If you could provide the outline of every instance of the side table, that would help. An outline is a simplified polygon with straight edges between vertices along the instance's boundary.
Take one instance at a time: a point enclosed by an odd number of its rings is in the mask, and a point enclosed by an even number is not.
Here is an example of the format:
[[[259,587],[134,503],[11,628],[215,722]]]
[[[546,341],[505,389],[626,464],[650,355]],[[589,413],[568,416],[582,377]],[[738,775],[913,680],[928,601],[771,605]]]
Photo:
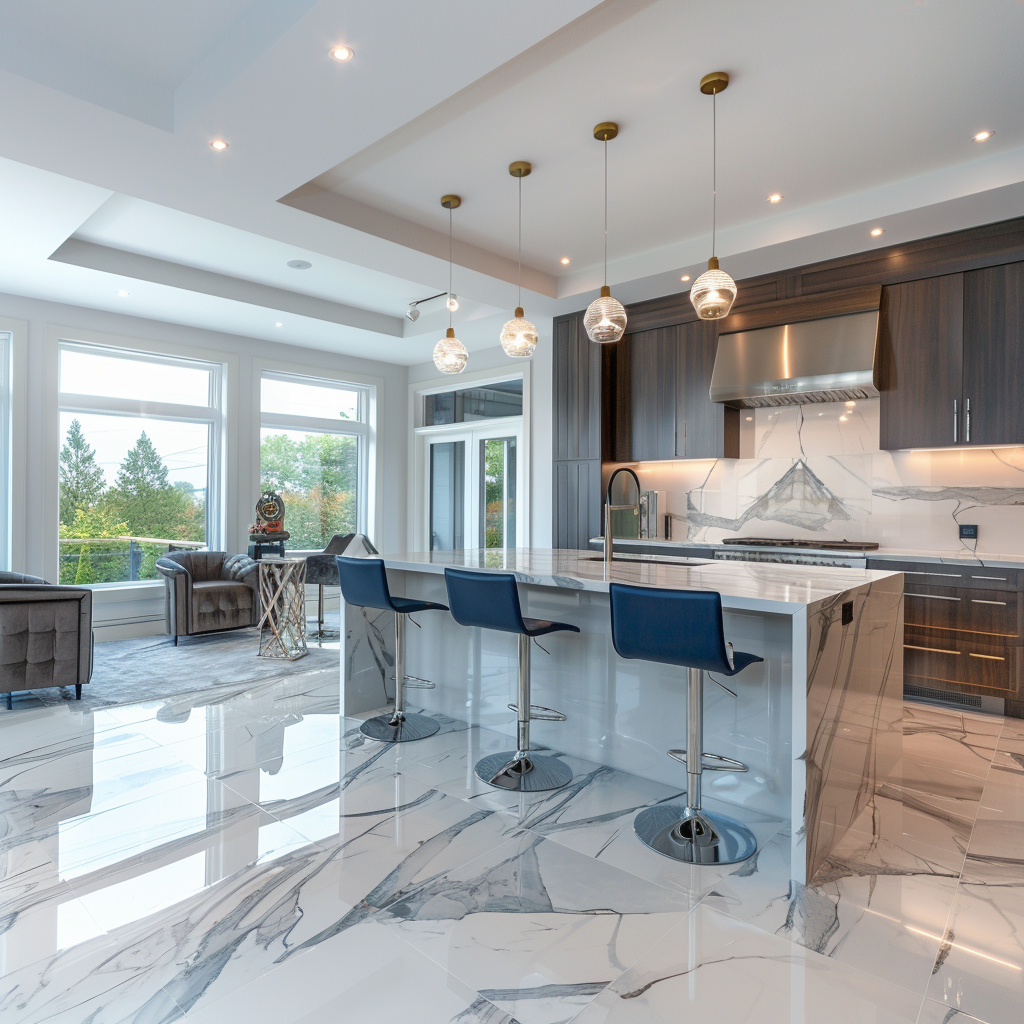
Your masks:
[[[259,591],[262,614],[258,624],[260,628],[260,640],[259,657],[294,660],[308,655],[304,596],[306,565],[303,559],[264,559],[259,562]]]

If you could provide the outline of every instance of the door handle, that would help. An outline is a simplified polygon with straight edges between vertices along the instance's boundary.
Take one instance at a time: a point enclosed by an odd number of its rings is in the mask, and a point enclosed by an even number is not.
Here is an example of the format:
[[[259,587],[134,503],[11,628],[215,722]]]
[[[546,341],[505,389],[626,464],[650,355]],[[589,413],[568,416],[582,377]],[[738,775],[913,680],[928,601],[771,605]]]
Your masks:
[[[958,399],[954,398],[953,403],[953,443],[955,444],[959,442],[959,435]]]

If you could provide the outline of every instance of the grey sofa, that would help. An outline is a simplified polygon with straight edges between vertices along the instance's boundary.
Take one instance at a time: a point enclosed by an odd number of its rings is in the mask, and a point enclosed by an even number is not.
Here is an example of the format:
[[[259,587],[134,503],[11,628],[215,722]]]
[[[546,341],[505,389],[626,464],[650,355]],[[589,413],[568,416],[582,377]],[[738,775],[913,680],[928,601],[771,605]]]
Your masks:
[[[193,551],[168,552],[157,560],[156,569],[164,578],[167,629],[177,646],[179,636],[190,636],[256,625],[259,611],[257,562],[243,554],[229,556],[227,552]]]
[[[76,699],[81,699],[82,685],[91,680],[93,662],[92,613],[92,592],[84,587],[48,585],[42,578],[0,571],[0,693],[5,694],[8,710],[12,707],[13,692],[54,687],[75,687]]]

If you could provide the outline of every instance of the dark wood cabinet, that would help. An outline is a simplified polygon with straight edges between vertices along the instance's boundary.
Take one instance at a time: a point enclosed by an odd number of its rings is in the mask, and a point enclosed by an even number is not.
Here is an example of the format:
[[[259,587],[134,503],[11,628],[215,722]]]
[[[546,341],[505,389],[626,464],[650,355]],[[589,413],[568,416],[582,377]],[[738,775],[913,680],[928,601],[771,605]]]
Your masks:
[[[963,341],[963,274],[956,274],[893,285],[883,289],[879,319],[878,346],[878,373],[880,392],[880,449],[885,450],[954,445],[960,443],[960,423],[962,407]]]
[[[880,446],[883,450],[930,447],[992,446],[1024,443],[1024,404],[1019,401],[1019,383],[1024,373],[1024,263],[1015,263],[889,286],[883,292],[879,324]]]
[[[715,322],[698,321],[679,325],[675,419],[675,456],[694,459],[739,457],[739,411],[711,401],[709,395],[717,347],[718,330]]]
[[[1024,261],[969,272],[964,275],[963,359],[963,443],[975,446],[982,446],[1024,443],[1024,404],[1021,400],[1021,382],[1024,378]]]
[[[607,390],[614,426],[610,439],[609,459],[619,462],[701,458],[738,457],[738,412],[711,401],[709,394],[717,344],[717,324],[697,321],[629,334],[618,343],[610,363],[615,382]]]

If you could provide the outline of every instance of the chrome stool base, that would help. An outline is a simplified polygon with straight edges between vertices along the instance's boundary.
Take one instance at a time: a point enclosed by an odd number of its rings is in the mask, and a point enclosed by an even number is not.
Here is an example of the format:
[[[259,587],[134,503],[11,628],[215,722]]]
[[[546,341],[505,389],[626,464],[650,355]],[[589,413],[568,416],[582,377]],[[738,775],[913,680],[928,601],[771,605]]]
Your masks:
[[[381,715],[363,722],[359,731],[369,738],[388,743],[397,743],[418,740],[428,737],[438,732],[440,726],[438,721],[427,716],[413,713],[405,713],[399,721],[393,724],[392,715]]]
[[[643,843],[658,853],[678,861],[699,865],[716,864],[733,864],[746,860],[757,851],[756,839],[746,826],[724,815],[712,814],[704,810],[697,811],[678,805],[657,805],[641,811],[634,820],[634,829],[637,836]]]
[[[475,766],[476,775],[484,782],[495,787],[520,792],[533,792],[557,789],[566,785],[573,777],[573,772],[565,763],[554,757],[530,753],[527,758],[516,761],[516,751],[506,751],[483,757]],[[525,771],[521,770],[520,765],[527,766]]]

